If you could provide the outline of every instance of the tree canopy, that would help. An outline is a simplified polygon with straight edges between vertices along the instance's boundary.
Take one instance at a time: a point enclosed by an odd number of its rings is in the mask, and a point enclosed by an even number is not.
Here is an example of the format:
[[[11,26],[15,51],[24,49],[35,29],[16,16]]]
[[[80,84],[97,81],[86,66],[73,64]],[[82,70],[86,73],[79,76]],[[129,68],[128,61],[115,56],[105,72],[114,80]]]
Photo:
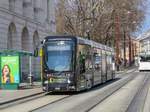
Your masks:
[[[124,32],[126,32],[129,34],[131,34],[135,32],[140,29],[145,16],[145,9],[147,0],[59,0],[57,10],[56,8],[57,20],[57,28],[59,33],[67,33],[73,35],[84,37],[90,36],[91,39],[108,45],[113,45],[114,41],[115,33],[119,33],[121,39],[123,36]],[[118,27],[118,30],[116,30],[116,27]]]

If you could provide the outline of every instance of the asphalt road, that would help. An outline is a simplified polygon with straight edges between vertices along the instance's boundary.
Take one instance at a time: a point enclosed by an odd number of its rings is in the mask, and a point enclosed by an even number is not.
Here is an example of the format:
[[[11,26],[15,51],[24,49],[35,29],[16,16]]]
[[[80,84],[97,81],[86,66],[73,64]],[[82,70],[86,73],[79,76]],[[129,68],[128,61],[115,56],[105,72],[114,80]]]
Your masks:
[[[110,81],[105,84],[100,85],[88,91],[77,93],[79,94],[63,94],[65,95],[60,94],[56,94],[56,95],[52,94],[26,102],[22,103],[0,110],[0,112],[26,112],[30,111],[35,112],[150,112],[150,99],[150,88],[149,90],[150,84],[150,73],[146,72],[142,72],[134,71],[135,72],[127,73],[122,75],[118,75],[116,80],[112,81]]]

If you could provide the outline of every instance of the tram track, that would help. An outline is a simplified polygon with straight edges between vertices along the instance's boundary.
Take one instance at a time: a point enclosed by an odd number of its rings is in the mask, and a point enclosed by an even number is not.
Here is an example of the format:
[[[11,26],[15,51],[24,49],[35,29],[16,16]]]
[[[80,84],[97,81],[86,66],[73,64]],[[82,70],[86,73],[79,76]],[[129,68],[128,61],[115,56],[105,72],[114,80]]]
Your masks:
[[[85,112],[89,112],[98,105],[108,98],[116,92],[118,91],[124,86],[131,81],[135,79],[133,78],[137,77],[135,75],[133,76],[119,87],[110,92],[109,94],[105,96],[100,100],[98,101],[100,102],[98,102],[94,105],[85,111]],[[132,73],[132,72],[131,71],[131,73]]]
[[[103,101],[117,91],[122,87],[128,83],[128,82],[132,80],[136,77],[136,73],[132,74],[131,73],[135,71],[133,71],[131,72],[126,76],[124,77],[127,77],[116,82],[115,83],[117,84],[109,85],[108,85],[109,87],[103,91],[104,92],[98,94],[95,96],[89,97],[89,99],[86,99],[86,103],[82,103],[82,105],[80,104],[81,105],[76,105],[75,107],[71,108],[71,112],[88,112],[95,107],[95,106]],[[63,100],[59,100],[52,103],[50,103],[45,106],[40,107],[36,109],[32,110],[32,112],[37,111],[37,112],[39,111],[43,111],[42,108],[44,108],[48,106],[52,107],[52,108],[55,107],[55,105],[59,105],[63,103],[63,101],[65,105],[65,100],[68,101],[66,100],[70,101],[68,100],[74,97],[73,95],[72,97],[64,98]],[[49,112],[50,111],[54,111],[50,108]],[[80,100],[77,101],[80,102],[81,103],[82,101],[81,99],[81,102],[80,101]],[[84,107],[89,107],[88,109]],[[60,111],[58,110],[56,109],[56,111]],[[91,102],[90,103],[90,104],[87,103]],[[80,97],[82,97],[81,95]],[[64,110],[63,112],[65,112]],[[119,86],[116,86],[117,85]],[[86,97],[86,94],[85,95]],[[76,100],[76,97],[75,98]]]
[[[32,112],[42,108],[48,105],[50,105],[63,100],[72,96],[71,94],[71,96],[67,96],[62,98],[49,103],[39,107],[35,109],[28,111],[31,112]]]
[[[34,100],[40,98],[44,97],[46,94],[47,93],[42,92],[40,93],[29,96],[23,97],[9,101],[5,102],[0,104],[0,110],[10,107],[14,106],[18,104],[26,103],[26,102]]]
[[[143,91],[143,89],[145,90],[145,85],[147,85],[149,81],[149,85],[150,83],[150,77],[145,74],[143,74],[143,76],[139,74],[139,75],[132,80],[130,81],[112,94],[99,102],[91,108],[86,111],[87,112],[95,112],[99,111],[108,112],[143,112],[144,103],[143,103],[141,103],[141,98],[136,96],[139,96],[139,92],[141,96],[141,88]],[[147,92],[143,92],[142,90],[143,93],[142,94],[145,93],[144,98],[142,98],[144,102],[147,94]],[[112,105],[114,106],[107,106],[109,105],[113,104]],[[140,98],[140,100],[138,99],[137,101],[137,98]],[[148,91],[149,87],[148,89],[146,91]],[[141,105],[136,105],[139,104]],[[135,88],[133,88],[134,86]],[[136,84],[136,87],[135,86]],[[140,106],[142,107],[139,107]]]
[[[11,105],[6,107],[5,105],[5,107],[0,109],[0,112],[7,112],[11,110],[11,112],[28,112],[32,110],[36,109],[40,107],[40,108],[47,105],[47,104],[51,104],[52,102],[52,104],[56,102],[60,101],[66,98],[71,97],[71,95],[51,95],[53,96],[48,95],[44,96],[46,95],[30,100],[27,101],[27,100],[23,102]],[[45,102],[45,104],[43,103],[40,102]],[[16,108],[17,110],[17,111],[15,110]]]
[[[143,82],[143,83],[139,88],[136,94],[130,103],[126,111],[127,112],[143,112],[144,108],[144,106],[148,93],[150,82],[150,74],[149,76],[147,72],[145,78],[145,80]]]

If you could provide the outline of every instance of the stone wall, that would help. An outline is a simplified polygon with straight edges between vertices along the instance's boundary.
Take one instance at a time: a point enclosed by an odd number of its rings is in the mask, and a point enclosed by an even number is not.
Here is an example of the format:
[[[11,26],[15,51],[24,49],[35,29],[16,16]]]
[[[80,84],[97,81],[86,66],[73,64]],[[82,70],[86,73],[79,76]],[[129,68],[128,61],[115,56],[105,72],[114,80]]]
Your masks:
[[[33,52],[37,44],[45,37],[53,34],[56,32],[55,17],[55,6],[54,0],[0,0],[0,50],[8,49],[19,50],[23,50]],[[40,67],[38,66],[35,65],[39,65],[40,61],[40,59],[33,59],[33,71],[34,71]],[[26,70],[24,67],[22,69]]]

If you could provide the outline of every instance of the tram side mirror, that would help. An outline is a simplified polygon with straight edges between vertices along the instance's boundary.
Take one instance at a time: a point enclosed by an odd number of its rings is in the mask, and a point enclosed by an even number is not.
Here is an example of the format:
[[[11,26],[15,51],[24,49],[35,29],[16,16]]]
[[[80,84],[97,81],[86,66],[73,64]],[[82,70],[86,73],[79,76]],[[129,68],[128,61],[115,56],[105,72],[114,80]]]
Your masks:
[[[41,41],[42,46],[44,44],[46,40],[45,39]]]

